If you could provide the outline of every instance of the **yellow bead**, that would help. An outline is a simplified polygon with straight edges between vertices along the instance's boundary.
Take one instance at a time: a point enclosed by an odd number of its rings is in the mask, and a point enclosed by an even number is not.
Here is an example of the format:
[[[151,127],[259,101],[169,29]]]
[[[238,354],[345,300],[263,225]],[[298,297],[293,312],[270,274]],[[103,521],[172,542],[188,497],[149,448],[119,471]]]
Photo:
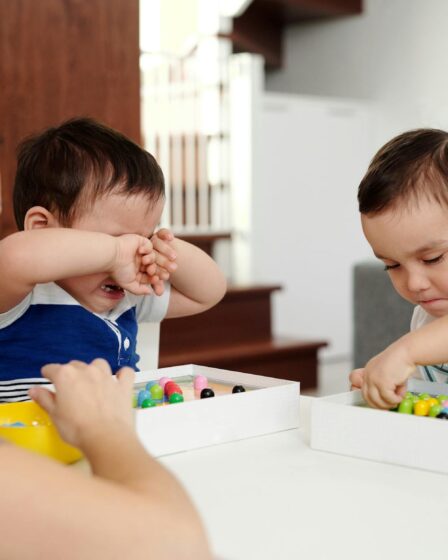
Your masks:
[[[414,414],[420,416],[426,416],[428,415],[430,406],[429,405],[429,400],[421,400],[414,404]]]
[[[429,404],[429,408],[430,408],[435,405],[439,404],[439,403],[438,399],[434,398],[429,398],[431,399],[427,399],[427,401]]]

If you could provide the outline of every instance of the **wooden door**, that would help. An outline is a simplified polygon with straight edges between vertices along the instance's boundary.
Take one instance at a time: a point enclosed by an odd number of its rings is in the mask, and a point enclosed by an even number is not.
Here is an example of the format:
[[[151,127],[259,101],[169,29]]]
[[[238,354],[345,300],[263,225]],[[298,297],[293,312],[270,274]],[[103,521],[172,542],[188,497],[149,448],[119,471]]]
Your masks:
[[[2,207],[0,236],[4,236],[15,230],[11,201],[12,187],[15,171],[15,154],[17,145],[23,137],[75,116],[91,116],[119,130],[136,141],[140,141],[140,100],[138,14],[138,0],[0,0],[0,168],[2,187]]]

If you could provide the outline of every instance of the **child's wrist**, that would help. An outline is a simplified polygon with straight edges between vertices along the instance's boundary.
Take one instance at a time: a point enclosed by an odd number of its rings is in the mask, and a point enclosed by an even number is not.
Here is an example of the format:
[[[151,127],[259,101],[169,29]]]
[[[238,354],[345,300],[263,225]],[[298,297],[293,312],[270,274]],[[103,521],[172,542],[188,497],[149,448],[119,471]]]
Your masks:
[[[408,333],[403,336],[391,345],[394,347],[394,351],[399,353],[400,360],[413,368],[417,366],[416,365],[415,358],[413,354],[412,333]]]

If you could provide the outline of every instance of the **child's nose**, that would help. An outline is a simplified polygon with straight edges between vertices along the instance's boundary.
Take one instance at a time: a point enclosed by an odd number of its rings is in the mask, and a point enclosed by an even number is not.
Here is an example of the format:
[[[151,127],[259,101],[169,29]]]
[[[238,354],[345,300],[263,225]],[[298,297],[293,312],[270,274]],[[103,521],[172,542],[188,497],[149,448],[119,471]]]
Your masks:
[[[409,291],[413,292],[417,292],[422,291],[426,289],[430,286],[430,281],[426,274],[422,271],[418,270],[408,272],[407,282],[407,286]]]

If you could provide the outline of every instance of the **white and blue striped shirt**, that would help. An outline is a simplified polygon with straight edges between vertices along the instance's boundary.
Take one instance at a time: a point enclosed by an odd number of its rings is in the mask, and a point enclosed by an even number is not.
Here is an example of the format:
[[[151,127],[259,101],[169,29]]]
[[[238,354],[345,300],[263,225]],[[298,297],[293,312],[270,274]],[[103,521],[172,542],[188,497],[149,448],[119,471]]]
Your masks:
[[[440,383],[448,383],[448,363],[435,365],[419,366],[418,367],[419,376],[425,380],[428,381]],[[415,306],[411,322],[411,331],[417,330],[425,325],[430,323],[436,319],[430,315],[420,306]],[[448,336],[447,338],[447,348],[448,346]]]

